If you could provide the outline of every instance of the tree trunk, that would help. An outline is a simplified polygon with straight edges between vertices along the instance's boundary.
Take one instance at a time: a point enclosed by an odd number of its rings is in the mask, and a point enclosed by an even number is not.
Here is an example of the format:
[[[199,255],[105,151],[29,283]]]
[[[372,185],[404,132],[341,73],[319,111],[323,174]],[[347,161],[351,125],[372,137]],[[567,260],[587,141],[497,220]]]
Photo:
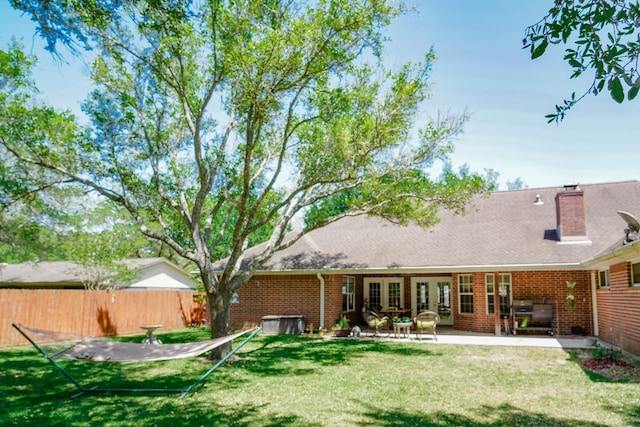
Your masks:
[[[207,292],[207,297],[210,320],[212,338],[223,337],[228,335],[230,330],[229,324],[230,318],[230,298],[221,293],[214,294],[208,291]],[[221,359],[231,351],[231,343],[227,343],[212,350],[208,360],[216,361]]]

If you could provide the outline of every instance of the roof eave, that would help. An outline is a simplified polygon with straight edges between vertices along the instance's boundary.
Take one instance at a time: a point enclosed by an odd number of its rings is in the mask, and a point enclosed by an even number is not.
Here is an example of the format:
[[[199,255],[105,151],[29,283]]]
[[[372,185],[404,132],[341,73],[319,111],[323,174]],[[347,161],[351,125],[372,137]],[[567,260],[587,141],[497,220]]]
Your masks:
[[[616,248],[611,251],[600,255],[583,263],[583,266],[593,269],[599,269],[609,267],[609,266],[623,262],[640,260],[640,240],[639,240],[632,243]]]
[[[304,275],[329,274],[426,274],[484,272],[492,272],[499,271],[503,272],[524,271],[548,271],[571,270],[579,270],[584,268],[580,263],[554,263],[552,264],[506,264],[484,265],[453,265],[417,267],[400,267],[360,268],[334,268],[299,270],[262,270],[256,271],[255,275]]]

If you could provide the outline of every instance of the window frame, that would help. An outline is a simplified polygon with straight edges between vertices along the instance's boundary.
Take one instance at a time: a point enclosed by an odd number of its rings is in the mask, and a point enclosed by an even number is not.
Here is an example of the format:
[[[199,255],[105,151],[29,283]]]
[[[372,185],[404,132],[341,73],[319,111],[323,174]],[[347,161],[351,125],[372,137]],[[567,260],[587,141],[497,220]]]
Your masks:
[[[640,261],[634,261],[630,262],[630,286],[633,287],[640,288]],[[638,281],[636,283],[636,277]]]
[[[501,314],[511,314],[512,296],[512,280],[511,273],[498,273],[498,287],[497,285],[498,292],[498,301],[500,305]],[[506,304],[503,304],[503,298],[500,294],[500,290],[501,286],[507,286]]]
[[[601,288],[605,289],[610,288],[611,285],[610,280],[610,270],[608,267],[607,269],[601,270],[598,271],[598,282],[599,288]],[[603,278],[603,274],[604,276],[604,281]]]
[[[486,315],[495,315],[495,275],[492,273],[485,273],[486,305]],[[492,288],[490,291],[490,287]]]
[[[498,284],[495,283],[495,273],[487,273],[485,276],[486,298],[486,315],[495,315],[495,305],[497,300],[500,305],[500,310],[501,314],[511,314],[511,294],[512,282],[511,273],[498,273]],[[506,304],[503,304],[503,298],[500,294],[500,286],[507,286],[508,288],[506,297],[507,297]],[[494,289],[490,290],[490,285]]]
[[[342,289],[343,303],[342,312],[355,312],[355,276],[342,276]]]
[[[458,277],[458,314],[474,314],[473,301],[473,274],[459,274]]]

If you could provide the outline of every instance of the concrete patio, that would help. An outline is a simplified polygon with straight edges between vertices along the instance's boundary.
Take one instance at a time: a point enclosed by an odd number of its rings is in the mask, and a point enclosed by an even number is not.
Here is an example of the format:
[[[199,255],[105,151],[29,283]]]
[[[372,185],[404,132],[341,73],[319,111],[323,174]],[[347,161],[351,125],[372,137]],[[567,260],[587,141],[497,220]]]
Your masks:
[[[422,340],[417,339],[415,334],[412,330],[408,338],[403,336],[397,338],[393,332],[381,331],[378,336],[374,336],[372,331],[366,330],[362,331],[361,338],[373,338],[386,341],[409,342],[419,342],[435,344],[474,345],[497,346],[520,346],[573,349],[582,348],[594,348],[598,342],[597,338],[586,336],[563,336],[535,335],[507,335],[497,336],[490,334],[485,334],[454,330],[455,329],[445,327],[441,328],[439,326],[437,333],[437,341],[435,341],[432,334],[425,333],[422,337]]]

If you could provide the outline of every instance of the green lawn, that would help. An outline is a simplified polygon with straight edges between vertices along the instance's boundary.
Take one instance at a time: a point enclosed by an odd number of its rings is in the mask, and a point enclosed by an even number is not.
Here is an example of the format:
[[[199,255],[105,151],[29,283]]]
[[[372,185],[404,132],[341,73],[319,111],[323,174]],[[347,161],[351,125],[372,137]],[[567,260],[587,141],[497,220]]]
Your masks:
[[[345,339],[323,339],[295,336],[258,336],[239,351],[240,360],[226,363],[192,394],[181,400],[175,394],[96,394],[70,400],[76,389],[32,347],[0,348],[0,425],[99,426],[374,426],[640,426],[640,383],[616,383],[581,369],[574,354],[556,349],[461,346]],[[126,364],[66,361],[63,366],[86,385],[177,388],[188,385],[209,368],[200,358],[179,361]],[[205,330],[187,329],[157,335],[166,343],[208,338]]]

